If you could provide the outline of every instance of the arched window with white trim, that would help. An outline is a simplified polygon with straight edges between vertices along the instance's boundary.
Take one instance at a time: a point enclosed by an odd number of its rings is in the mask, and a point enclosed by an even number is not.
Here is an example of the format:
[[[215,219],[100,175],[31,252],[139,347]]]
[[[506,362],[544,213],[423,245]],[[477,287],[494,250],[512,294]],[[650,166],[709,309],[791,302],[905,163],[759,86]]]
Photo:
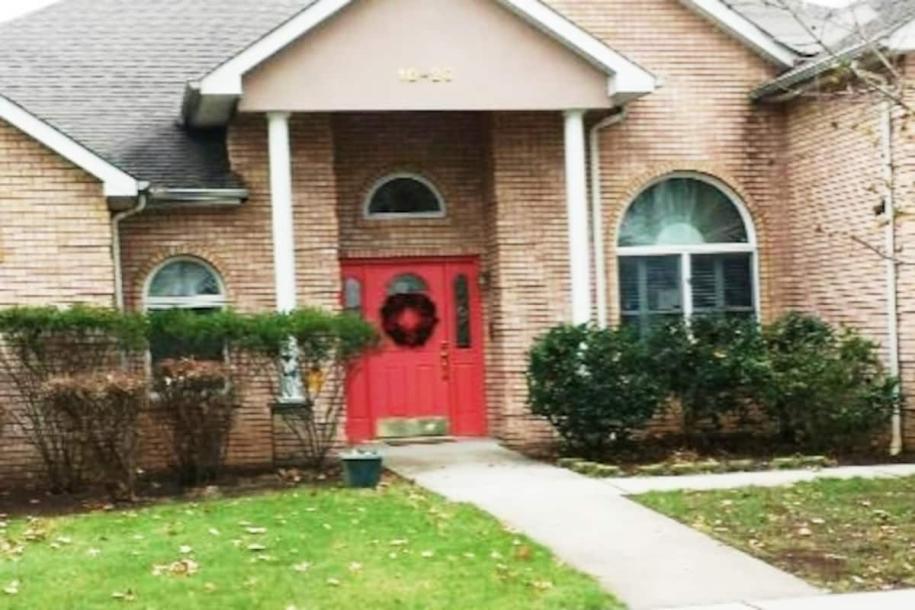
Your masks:
[[[444,199],[433,183],[421,176],[409,173],[395,173],[382,178],[371,188],[365,202],[365,214],[367,218],[380,219],[428,218],[444,218],[446,211]]]
[[[191,311],[202,316],[220,311],[226,307],[227,301],[225,286],[219,273],[210,265],[199,259],[191,257],[177,257],[168,260],[156,268],[150,275],[147,282],[145,294],[145,306],[148,311],[159,311],[179,309]],[[193,357],[210,360],[221,360],[224,356],[224,346],[220,344],[196,345],[180,345],[172,338],[164,336],[160,337],[152,336],[150,343],[150,350],[153,362],[171,358]]]
[[[758,312],[757,264],[757,243],[752,221],[744,205],[732,190],[707,175],[679,173],[667,176],[649,185],[630,205],[620,227],[618,244],[620,305],[623,323],[637,326],[644,332],[660,322],[699,315],[720,314],[738,317],[754,317]]]

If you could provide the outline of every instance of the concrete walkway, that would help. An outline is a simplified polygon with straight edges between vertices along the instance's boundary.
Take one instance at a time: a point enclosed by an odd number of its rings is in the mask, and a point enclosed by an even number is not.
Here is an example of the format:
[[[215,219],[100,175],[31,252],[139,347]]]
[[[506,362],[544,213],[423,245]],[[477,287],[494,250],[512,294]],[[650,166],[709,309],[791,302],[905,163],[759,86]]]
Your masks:
[[[764,600],[812,597],[823,593],[798,579],[625,498],[622,491],[606,483],[525,458],[490,441],[470,441],[443,445],[383,448],[387,466],[398,474],[454,501],[472,503],[546,546],[569,565],[591,575],[635,610],[710,605],[747,600]]]
[[[915,476],[915,464],[896,464],[891,465],[839,467],[816,470],[796,470],[678,476],[615,478],[601,480],[607,485],[625,495],[635,495],[655,491],[695,490],[694,491],[731,489],[747,487],[776,487],[823,479],[848,479],[855,478],[876,479]]]
[[[739,603],[710,606],[696,606],[688,608],[672,608],[668,610],[912,610],[915,606],[915,590],[902,591],[810,597],[795,599],[767,601],[760,601],[749,603]]]

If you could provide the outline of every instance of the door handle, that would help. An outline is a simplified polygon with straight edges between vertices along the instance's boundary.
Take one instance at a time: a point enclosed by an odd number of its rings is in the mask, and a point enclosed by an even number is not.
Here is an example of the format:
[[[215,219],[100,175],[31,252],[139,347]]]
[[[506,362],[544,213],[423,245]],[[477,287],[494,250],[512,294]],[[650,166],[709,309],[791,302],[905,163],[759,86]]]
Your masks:
[[[441,348],[440,357],[441,363],[442,379],[447,382],[450,378],[450,344],[446,341],[441,343]]]

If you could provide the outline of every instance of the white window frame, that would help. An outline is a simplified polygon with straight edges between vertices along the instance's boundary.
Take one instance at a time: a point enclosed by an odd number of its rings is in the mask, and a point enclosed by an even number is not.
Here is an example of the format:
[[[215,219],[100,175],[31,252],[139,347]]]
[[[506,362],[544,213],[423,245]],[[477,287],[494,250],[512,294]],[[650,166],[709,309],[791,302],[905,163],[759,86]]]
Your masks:
[[[621,235],[622,228],[632,207],[644,193],[659,184],[672,179],[689,179],[703,182],[715,188],[725,195],[738,212],[747,233],[747,243],[737,243],[682,245],[640,246],[623,247],[618,245],[616,251],[618,258],[632,257],[669,256],[680,256],[682,312],[685,320],[689,321],[694,316],[694,300],[692,288],[692,256],[698,254],[719,254],[746,253],[751,255],[751,263],[754,315],[758,320],[761,315],[761,298],[759,284],[760,273],[757,235],[752,217],[747,207],[738,194],[726,184],[710,175],[697,172],[679,171],[663,175],[651,181],[636,194],[626,207],[618,222],[617,236]],[[619,294],[619,270],[616,275]]]
[[[143,292],[145,311],[159,311],[177,309],[189,310],[208,309],[226,309],[228,302],[226,286],[221,274],[208,262],[198,257],[183,255],[168,258],[155,267],[148,275],[145,281]],[[188,297],[156,297],[150,296],[150,289],[153,281],[156,277],[165,267],[180,262],[186,262],[202,266],[216,278],[220,291],[220,295],[200,295]]]
[[[375,182],[369,191],[363,203],[363,215],[365,219],[374,220],[434,219],[444,219],[447,215],[447,207],[445,199],[433,182],[423,176],[412,172],[396,172],[384,176]],[[371,204],[378,191],[391,182],[401,179],[406,179],[416,181],[429,189],[433,194],[438,202],[439,210],[435,212],[391,213],[371,213]]]

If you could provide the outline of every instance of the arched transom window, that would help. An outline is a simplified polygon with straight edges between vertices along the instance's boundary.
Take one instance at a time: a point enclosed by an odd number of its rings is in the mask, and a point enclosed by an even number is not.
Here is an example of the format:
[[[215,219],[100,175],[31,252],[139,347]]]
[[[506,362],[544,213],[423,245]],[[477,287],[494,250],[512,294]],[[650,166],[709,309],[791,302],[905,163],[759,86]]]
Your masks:
[[[405,173],[399,173],[390,175],[378,181],[370,191],[365,204],[365,215],[370,218],[442,218],[445,214],[445,204],[443,198],[433,184],[421,176]]]
[[[630,206],[620,228],[618,245],[621,310],[623,323],[637,325],[644,331],[665,320],[711,314],[753,317],[757,311],[757,256],[755,235],[750,217],[742,203],[730,189],[705,175],[674,174],[654,183],[641,193]]]
[[[220,276],[212,267],[198,259],[187,257],[169,259],[154,271],[148,278],[145,303],[148,311],[159,311],[177,309],[188,310],[200,315],[205,315],[225,309],[227,302],[225,288]],[[153,363],[172,358],[182,358],[191,357],[206,360],[223,360],[225,353],[225,346],[220,342],[205,341],[193,344],[183,344],[166,333],[152,336],[150,342],[150,352]]]
[[[146,298],[146,305],[148,310],[179,309],[201,309],[205,310],[222,309],[226,303],[226,297],[222,281],[217,272],[202,261],[191,258],[179,258],[169,260],[154,271],[149,280]]]

